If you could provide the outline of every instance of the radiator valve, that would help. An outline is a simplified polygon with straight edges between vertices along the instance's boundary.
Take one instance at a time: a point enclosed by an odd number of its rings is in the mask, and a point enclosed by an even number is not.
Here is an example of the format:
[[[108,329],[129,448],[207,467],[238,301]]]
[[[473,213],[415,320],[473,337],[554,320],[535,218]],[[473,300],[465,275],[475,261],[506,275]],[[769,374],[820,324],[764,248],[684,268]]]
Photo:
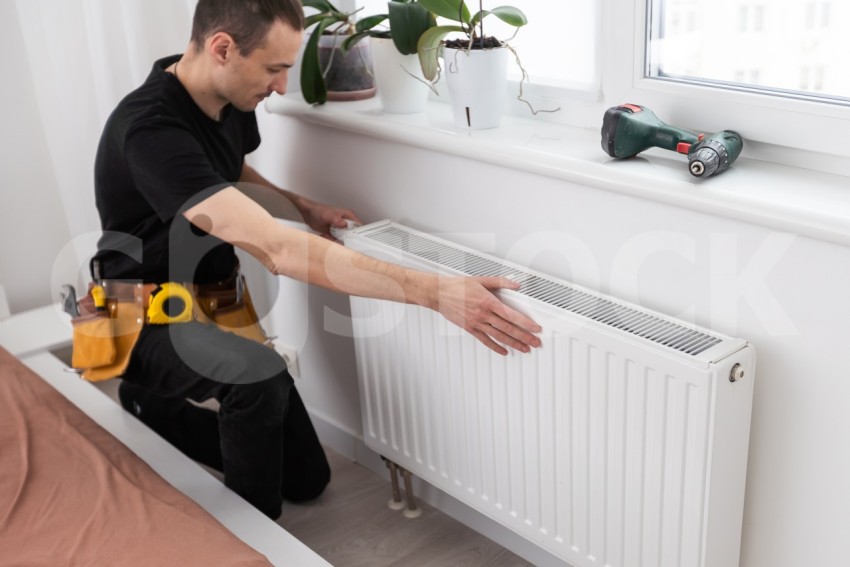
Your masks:
[[[745,374],[744,368],[738,362],[732,367],[730,375],[729,380],[734,383],[744,378]]]

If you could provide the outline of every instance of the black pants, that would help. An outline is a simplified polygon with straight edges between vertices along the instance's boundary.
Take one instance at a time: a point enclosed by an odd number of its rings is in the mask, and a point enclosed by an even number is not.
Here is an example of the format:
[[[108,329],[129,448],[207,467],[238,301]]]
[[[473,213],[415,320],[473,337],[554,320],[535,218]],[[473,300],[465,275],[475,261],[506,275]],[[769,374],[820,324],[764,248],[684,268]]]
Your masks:
[[[300,501],[316,498],[330,481],[330,468],[311,422],[282,359],[273,349],[220,330],[216,326],[193,323],[146,326],[142,331],[119,389],[119,397],[123,407],[192,459],[223,472],[226,485],[271,518],[279,517],[283,500]],[[192,405],[187,398],[199,403],[214,398],[221,404],[218,412]]]

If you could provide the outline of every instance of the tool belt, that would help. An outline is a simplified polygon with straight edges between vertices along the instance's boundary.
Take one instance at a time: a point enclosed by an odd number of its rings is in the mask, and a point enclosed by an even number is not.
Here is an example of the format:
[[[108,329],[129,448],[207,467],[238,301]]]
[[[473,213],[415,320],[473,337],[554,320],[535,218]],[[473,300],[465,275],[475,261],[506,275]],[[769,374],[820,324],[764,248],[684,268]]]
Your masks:
[[[261,327],[243,276],[237,271],[225,281],[209,284],[151,283],[147,284],[110,280],[90,284],[88,294],[78,301],[79,315],[72,320],[73,332],[72,366],[81,372],[83,378],[90,381],[101,381],[120,376],[126,370],[133,349],[144,325],[177,324],[190,321],[216,325],[224,331],[271,346],[271,341]]]

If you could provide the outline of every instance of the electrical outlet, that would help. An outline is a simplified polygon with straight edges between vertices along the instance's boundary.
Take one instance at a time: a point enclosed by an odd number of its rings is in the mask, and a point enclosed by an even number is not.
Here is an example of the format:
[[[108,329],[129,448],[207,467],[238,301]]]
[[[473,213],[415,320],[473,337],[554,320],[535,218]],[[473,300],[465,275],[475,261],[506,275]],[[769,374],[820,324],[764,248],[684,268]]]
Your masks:
[[[290,375],[295,378],[300,376],[300,371],[298,361],[298,352],[296,348],[288,345],[284,345],[280,343],[275,343],[275,349],[284,359],[287,365]]]

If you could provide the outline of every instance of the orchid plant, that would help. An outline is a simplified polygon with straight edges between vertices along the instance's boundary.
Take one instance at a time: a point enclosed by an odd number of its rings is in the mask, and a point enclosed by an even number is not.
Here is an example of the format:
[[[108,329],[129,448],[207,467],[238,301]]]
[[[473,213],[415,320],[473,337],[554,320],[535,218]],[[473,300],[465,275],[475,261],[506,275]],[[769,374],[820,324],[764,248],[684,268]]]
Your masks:
[[[354,34],[345,41],[343,48],[347,49],[365,37],[387,38],[392,39],[397,50],[404,55],[417,54],[418,43],[421,36],[429,29],[436,26],[436,19],[418,0],[390,0],[388,4],[388,13],[369,16],[357,22]],[[389,23],[389,27],[379,28],[385,22]]]
[[[479,0],[479,11],[472,15],[464,0],[418,0],[427,10],[433,14],[458,23],[457,25],[446,25],[434,26],[423,33],[418,42],[417,49],[425,78],[432,82],[438,77],[440,47],[446,35],[453,32],[461,32],[467,36],[463,41],[465,49],[483,49],[504,46],[503,42],[485,35],[484,21],[487,16],[493,15],[517,30],[528,23],[525,13],[515,7],[502,5],[491,10],[483,9],[483,0]]]
[[[324,104],[327,100],[327,88],[324,77],[326,72],[322,70],[319,52],[319,38],[326,33],[339,36],[349,36],[355,32],[354,14],[341,11],[328,0],[301,0],[304,8],[313,8],[319,12],[306,17],[304,29],[308,29],[315,24],[314,28],[305,46],[303,55],[300,80],[303,97],[310,104]]]

